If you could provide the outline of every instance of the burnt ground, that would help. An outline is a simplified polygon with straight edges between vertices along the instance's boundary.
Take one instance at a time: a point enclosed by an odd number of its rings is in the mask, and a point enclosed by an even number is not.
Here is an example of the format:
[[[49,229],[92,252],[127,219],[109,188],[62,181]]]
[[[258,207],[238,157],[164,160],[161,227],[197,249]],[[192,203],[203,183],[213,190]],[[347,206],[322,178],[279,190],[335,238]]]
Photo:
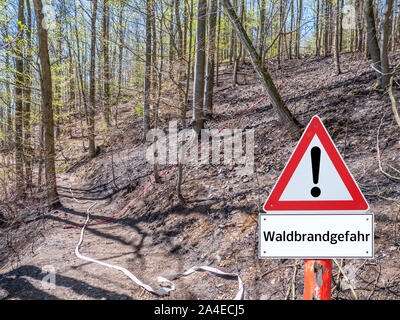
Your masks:
[[[234,162],[227,164],[190,164],[185,167],[183,190],[186,203],[181,205],[175,195],[176,167],[164,176],[161,183],[154,185],[122,215],[106,223],[88,227],[81,250],[82,254],[127,268],[144,282],[158,288],[156,277],[181,272],[194,265],[210,265],[225,271],[239,273],[244,283],[246,299],[285,299],[293,277],[294,265],[299,265],[295,278],[297,299],[301,299],[303,290],[303,260],[258,260],[257,218],[263,204],[297,143],[281,125],[268,98],[245,114],[245,110],[265,94],[260,82],[250,64],[241,66],[238,86],[231,88],[232,66],[223,64],[221,68],[220,82],[215,93],[214,106],[215,116],[207,120],[206,128],[219,128],[224,121],[234,119],[229,128],[255,129],[255,171],[247,175],[240,174],[241,165]],[[300,60],[286,61],[281,71],[272,62],[269,68],[289,108],[304,127],[315,113],[320,116],[375,214],[375,259],[347,259],[342,262],[359,299],[398,299],[400,295],[400,226],[398,218],[400,211],[400,128],[396,125],[387,94],[376,89],[374,73],[367,61],[361,60],[354,54],[343,54],[341,58],[343,75],[335,76],[332,58],[306,57]],[[18,246],[18,254],[4,258],[0,276],[0,296],[5,299],[153,299],[158,298],[141,289],[120,272],[78,259],[73,252],[79,238],[79,229],[62,230],[64,225],[78,225],[84,222],[89,199],[97,202],[91,211],[91,222],[107,218],[122,208],[151,181],[152,166],[145,160],[145,153],[150,144],[141,142],[141,122],[132,111],[136,106],[133,100],[119,107],[123,123],[106,138],[103,130],[98,132],[99,155],[93,161],[83,157],[82,142],[66,137],[57,146],[63,150],[58,181],[62,207],[47,213],[44,220],[31,222],[24,230],[35,224],[34,235]],[[237,289],[237,282],[201,272],[174,281],[177,289],[162,299],[232,299]],[[56,288],[44,289],[40,282],[46,274],[41,268],[52,265],[56,273]],[[353,294],[343,279],[331,297],[335,299],[354,299]],[[338,269],[334,264],[333,287],[337,281]],[[164,115],[161,126],[167,127],[170,118]],[[400,89],[395,89],[395,96],[400,97]],[[399,54],[393,57],[393,62],[400,60]],[[71,198],[70,185],[76,200]]]

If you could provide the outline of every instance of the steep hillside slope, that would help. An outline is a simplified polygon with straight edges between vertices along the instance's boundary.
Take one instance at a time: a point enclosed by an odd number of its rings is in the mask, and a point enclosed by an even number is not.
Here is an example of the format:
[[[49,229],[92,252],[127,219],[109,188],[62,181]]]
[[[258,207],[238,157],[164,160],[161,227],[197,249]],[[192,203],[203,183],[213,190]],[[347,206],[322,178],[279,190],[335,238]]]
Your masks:
[[[297,142],[292,140],[287,132],[283,131],[268,98],[247,112],[242,113],[265,94],[251,65],[241,66],[238,86],[233,89],[230,85],[232,66],[222,65],[220,83],[215,92],[215,116],[206,121],[207,128],[219,128],[225,120],[234,120],[228,127],[234,129],[255,130],[255,172],[244,175],[240,172],[241,165],[233,161],[228,164],[189,164],[184,170],[183,195],[187,201],[180,205],[175,193],[176,167],[164,175],[161,183],[155,184],[122,215],[106,223],[88,227],[81,250],[82,254],[127,268],[141,280],[158,288],[156,277],[181,272],[195,265],[210,265],[225,271],[239,273],[245,285],[245,299],[284,299],[295,275],[297,298],[301,298],[303,290],[302,260],[259,260],[257,252],[257,216]],[[344,260],[347,269],[356,273],[352,283],[359,298],[384,299],[398,298],[400,294],[400,226],[398,218],[400,211],[400,180],[383,175],[379,165],[380,160],[384,171],[395,177],[400,177],[400,129],[395,123],[387,94],[377,91],[374,86],[375,76],[367,61],[355,61],[353,54],[345,54],[341,56],[343,75],[335,76],[332,58],[307,58],[285,62],[283,70],[277,70],[273,64],[270,68],[288,106],[302,124],[306,125],[314,114],[320,116],[367,199],[376,217],[375,259],[369,260]],[[106,219],[117,212],[140,193],[151,180],[152,165],[146,161],[145,154],[150,144],[141,142],[141,120],[136,118],[132,112],[136,106],[128,103],[120,107],[125,115],[125,122],[104,144],[96,158],[91,160],[81,158],[81,149],[65,137],[65,145],[71,144],[70,151],[62,156],[68,160],[65,172],[60,173],[58,181],[62,207],[48,214],[46,221],[40,228],[42,236],[21,251],[19,261],[10,261],[0,272],[0,286],[8,299],[152,299],[157,298],[133,283],[123,273],[77,259],[74,249],[79,239],[79,229],[61,229],[66,225],[80,225],[85,221],[87,209],[93,200],[97,203],[91,210],[91,221]],[[163,299],[232,299],[237,289],[237,281],[222,278],[203,272],[175,280],[176,289]],[[44,265],[52,265],[56,273],[56,288],[47,290],[41,287],[41,279],[47,274],[41,270]],[[342,290],[334,290],[333,299],[354,298],[345,283]],[[167,130],[169,119],[163,119],[162,126]],[[293,276],[294,265],[299,265],[298,272]],[[396,97],[400,96],[400,91],[395,89]],[[334,280],[338,274],[335,266]]]

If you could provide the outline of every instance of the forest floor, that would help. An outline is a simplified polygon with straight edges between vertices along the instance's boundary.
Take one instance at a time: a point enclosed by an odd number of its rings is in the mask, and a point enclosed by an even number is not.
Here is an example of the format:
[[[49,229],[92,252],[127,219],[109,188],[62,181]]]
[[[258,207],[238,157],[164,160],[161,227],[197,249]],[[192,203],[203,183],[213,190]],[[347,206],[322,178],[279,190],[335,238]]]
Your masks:
[[[207,120],[206,128],[219,128],[225,120],[241,118],[229,127],[246,130],[255,129],[255,173],[240,174],[240,164],[195,164],[186,166],[182,192],[187,201],[184,205],[180,204],[175,194],[176,167],[164,176],[160,184],[155,184],[122,215],[106,223],[88,227],[80,251],[84,255],[126,268],[142,281],[158,289],[157,277],[181,272],[195,265],[209,265],[227,272],[239,273],[244,283],[246,299],[285,299],[292,282],[295,264],[299,266],[295,279],[297,299],[301,299],[303,290],[303,261],[286,259],[262,260],[258,258],[257,216],[297,142],[282,127],[268,99],[240,117],[247,108],[266,94],[250,63],[241,66],[237,88],[231,88],[232,65],[222,64],[219,85],[215,90],[214,105],[215,116]],[[378,143],[383,170],[394,176],[400,177],[400,128],[396,125],[387,94],[376,89],[374,72],[366,61],[353,54],[342,54],[341,59],[343,73],[336,77],[332,58],[305,57],[300,60],[285,61],[281,71],[273,64],[269,68],[289,108],[304,127],[315,114],[320,116],[375,214],[375,259],[346,259],[343,264],[359,299],[398,299],[400,295],[400,225],[398,217],[400,212],[400,181],[383,175],[378,164]],[[97,157],[91,160],[85,159],[80,140],[71,139],[67,133],[56,146],[63,149],[64,168],[57,176],[62,207],[48,213],[44,221],[36,221],[35,236],[18,248],[18,255],[5,260],[0,271],[0,299],[159,299],[132,282],[121,272],[78,259],[74,253],[81,229],[62,229],[66,225],[80,225],[85,221],[89,200],[97,202],[91,210],[91,221],[108,218],[122,208],[152,180],[152,165],[146,161],[145,154],[150,143],[142,143],[141,121],[132,111],[136,106],[129,102],[120,106],[120,116],[124,121],[108,140],[99,132],[97,143],[102,146]],[[202,272],[174,280],[176,289],[163,299],[232,299],[237,291],[237,281]],[[44,289],[41,281],[46,275],[43,266],[52,266],[55,271],[56,288]],[[333,299],[354,299],[353,295],[345,280],[333,294]],[[167,128],[169,119],[164,117],[161,124]],[[334,282],[337,278],[338,268],[334,265]],[[400,60],[398,53],[392,60],[394,64]],[[395,96],[400,97],[400,89],[395,89]]]

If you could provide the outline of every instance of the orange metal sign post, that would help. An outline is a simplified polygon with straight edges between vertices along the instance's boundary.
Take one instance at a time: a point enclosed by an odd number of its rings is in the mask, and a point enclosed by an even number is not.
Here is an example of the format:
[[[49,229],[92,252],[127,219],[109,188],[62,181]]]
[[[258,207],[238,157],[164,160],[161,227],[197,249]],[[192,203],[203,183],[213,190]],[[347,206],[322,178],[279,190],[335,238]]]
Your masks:
[[[331,288],[332,266],[332,260],[330,259],[317,260],[311,259],[305,259],[304,280],[304,300],[331,300]]]

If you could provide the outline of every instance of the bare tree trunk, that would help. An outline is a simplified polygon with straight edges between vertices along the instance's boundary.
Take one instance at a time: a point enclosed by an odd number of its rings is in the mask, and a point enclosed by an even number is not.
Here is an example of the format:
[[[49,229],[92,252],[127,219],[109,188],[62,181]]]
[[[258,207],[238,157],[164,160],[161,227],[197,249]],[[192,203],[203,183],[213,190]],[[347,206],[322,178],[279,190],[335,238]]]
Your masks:
[[[374,67],[378,70],[377,76],[381,83],[381,73],[380,75],[381,67],[381,59],[379,46],[377,36],[375,24],[375,17],[373,5],[373,0],[366,0],[365,7],[365,17],[367,28],[367,33],[368,51],[371,56],[373,63]]]
[[[43,167],[44,147],[44,135],[43,120],[42,121],[39,125],[39,139],[38,158],[38,178],[37,183],[38,191],[41,192],[42,190],[42,183]],[[43,111],[41,110],[40,110],[41,112]],[[43,119],[43,115],[42,118]]]
[[[282,39],[282,32],[283,28],[286,23],[286,19],[285,12],[286,8],[285,4],[283,0],[280,0],[279,9],[279,26],[278,33],[279,31],[278,40],[278,50],[277,55],[278,69],[281,69],[281,65]]]
[[[338,0],[336,1],[340,1],[340,7],[338,11],[339,13],[339,52],[343,51],[342,50],[343,44],[343,12],[344,0]],[[350,30],[351,32],[352,34],[352,30]]]
[[[396,13],[396,9],[398,6],[398,0],[394,0],[393,2],[392,9],[392,17],[391,36],[389,42],[389,50],[393,52],[395,49],[396,33],[397,25],[396,25],[398,14]]]
[[[397,14],[395,20],[393,33],[392,48],[393,51],[397,50],[398,46],[399,48],[400,36],[400,1],[398,0],[396,0],[396,3],[393,10],[396,11],[395,7],[396,9],[397,7]]]
[[[56,39],[56,55],[57,67],[54,71],[55,76],[54,79],[54,87],[53,108],[55,116],[55,137],[58,138],[61,133],[61,124],[62,120],[61,116],[62,98],[61,86],[62,68],[62,36],[58,36]],[[64,9],[61,3],[60,13],[57,14],[56,32],[61,35],[61,28],[63,21],[63,13]]]
[[[88,112],[88,106],[87,97],[85,89],[84,80],[83,70],[81,60],[81,48],[78,27],[77,10],[77,6],[75,3],[74,10],[74,27],[76,43],[77,65],[78,80],[80,87],[80,92],[78,86],[78,91],[80,94],[79,99],[83,98],[79,102],[79,116],[81,123],[81,134],[83,138],[84,134],[84,127],[82,121],[82,101],[83,103],[83,108],[84,108],[87,125],[89,125]],[[82,148],[84,152],[86,152],[85,143],[83,139],[82,140]]]
[[[363,39],[362,28],[363,23],[362,12],[360,4],[360,0],[355,0],[356,21],[356,33],[357,35],[356,40],[357,38],[356,43],[357,51],[361,52],[362,50]]]
[[[6,134],[8,150],[13,143],[13,118],[12,114],[11,95],[12,95],[11,91],[11,87],[9,82],[7,82],[6,85],[6,93],[7,115],[7,119]],[[11,55],[9,53],[6,49],[5,56],[6,56],[5,60],[5,64],[7,72],[6,74],[9,78],[10,72],[7,70],[11,70],[10,60],[9,56]]]
[[[325,4],[324,21],[324,55],[327,56],[330,54],[329,45],[329,27],[330,23],[329,10],[329,0],[325,0]]]
[[[339,4],[340,4],[339,0],[336,0],[335,19],[335,47],[334,56],[336,72],[337,75],[341,74],[340,63],[340,56],[339,58],[340,50],[340,25],[340,21]]]
[[[219,85],[219,74],[220,48],[220,42],[221,24],[221,10],[219,10],[218,13],[218,28],[217,39],[216,58],[216,77],[215,81],[217,88]]]
[[[318,56],[319,56],[320,51],[319,44],[319,14],[320,0],[317,0],[316,9],[315,29],[315,55]]]
[[[297,10],[296,29],[296,52],[295,50],[296,58],[299,59],[300,57],[300,50],[301,32],[301,27],[302,9],[302,0],[298,0],[297,6]]]
[[[43,26],[43,13],[41,0],[34,0],[35,11],[37,20],[39,44],[39,52],[41,68],[42,113],[42,120],[44,132],[44,152],[46,177],[47,195],[49,209],[59,203],[56,180],[55,167],[54,127],[52,97],[52,84],[51,71],[48,47],[48,38],[47,31]]]
[[[203,127],[203,112],[204,90],[205,66],[205,38],[207,2],[206,0],[198,0],[197,15],[196,45],[196,50],[195,73],[194,79],[193,100],[193,121],[194,129],[197,135],[199,135],[200,131]]]
[[[121,2],[120,5],[121,7],[119,13],[119,29],[118,27],[119,33],[118,31],[119,37],[119,42],[118,63],[118,90],[116,100],[114,119],[116,128],[118,125],[118,108],[121,94],[122,76],[122,63],[123,59],[124,39],[124,33],[123,18],[124,6],[124,2]]]
[[[211,0],[211,6],[209,18],[208,48],[207,63],[207,69],[205,89],[204,112],[206,116],[207,114],[212,115],[213,111],[213,91],[214,85],[215,63],[215,42],[216,26],[217,10],[217,6],[218,0]]]
[[[168,57],[169,63],[169,68],[172,68],[172,66],[174,58],[174,45],[175,41],[174,30],[174,0],[170,0],[169,7],[169,20],[170,18],[169,24],[169,28],[168,33],[169,31],[169,49],[168,47],[169,53]],[[149,0],[152,1],[154,0]]]
[[[68,105],[70,114],[69,119],[70,128],[69,129],[70,138],[72,138],[72,120],[75,116],[76,111],[75,96],[75,83],[74,68],[72,50],[70,41],[67,38],[67,45],[69,57],[68,59],[69,61],[69,67],[68,65],[69,71],[69,99],[68,97],[69,102]]]
[[[389,84],[390,76],[390,72],[391,72],[390,68],[388,55],[390,46],[389,45],[389,40],[391,35],[392,29],[392,24],[393,4],[393,0],[386,0],[384,12],[383,32],[382,35],[381,58],[381,69],[383,74],[382,77],[382,82],[381,84],[382,88],[386,88]]]
[[[31,70],[32,56],[32,22],[30,1],[26,0],[27,16],[27,26],[28,28],[26,32],[27,44],[25,72],[26,75],[25,80],[25,84],[24,97],[25,101],[24,118],[24,128],[25,134],[24,138],[25,160],[25,167],[26,183],[28,188],[32,190],[32,173],[33,155],[33,151],[31,137],[31,87],[32,83],[31,78],[32,74]]]
[[[319,40],[318,44],[320,49],[320,55],[321,53],[321,49],[323,44],[324,32],[324,21],[325,23],[324,14],[324,8],[325,2],[324,0],[320,0],[320,12],[319,17],[320,15],[319,22]]]
[[[350,48],[350,52],[354,52],[354,44],[355,38],[357,31],[358,30],[353,30],[353,28],[351,28],[350,31],[350,39],[349,44]],[[351,3],[351,6],[355,7],[354,2],[354,0],[351,0],[350,5]],[[355,19],[357,19],[357,15],[356,14]],[[343,7],[342,9],[342,14],[343,12]],[[343,30],[343,25],[342,28]]]
[[[238,47],[237,45],[235,48],[235,52],[233,76],[232,86],[235,87],[237,84],[237,78],[239,66],[240,58],[241,60],[242,50],[242,45],[240,42]],[[240,22],[242,25],[243,27],[244,15],[244,11],[245,9],[244,4],[244,0],[241,0],[240,13]]]
[[[21,44],[18,47],[14,49],[15,61],[15,81],[16,83],[15,90],[15,151],[16,149],[15,158],[16,190],[18,197],[23,197],[25,193],[25,188],[23,166],[24,155],[23,144],[23,93],[24,79],[23,48]],[[24,0],[19,0],[18,5],[18,21],[20,38],[22,41],[24,36],[23,27],[25,23],[24,14]]]
[[[247,0],[242,0],[241,5],[241,22],[245,30],[246,30],[246,25],[249,31],[249,37],[252,43],[253,43],[253,33],[252,28],[249,23],[248,24],[246,18]],[[239,56],[240,54],[239,60],[241,60],[242,65],[245,63],[246,51],[243,46],[241,42],[239,40]]]
[[[335,26],[334,21],[336,21],[332,18],[334,18],[333,5],[331,0],[329,2],[329,22],[328,39],[329,50],[331,53],[334,45],[334,30]]]
[[[253,65],[261,80],[263,85],[267,92],[275,109],[283,123],[288,126],[289,130],[292,132],[294,137],[297,137],[300,133],[300,125],[287,108],[272,80],[268,72],[264,67],[260,58],[246,33],[229,1],[230,0],[222,0],[226,11],[232,24],[235,28],[238,35],[242,43],[246,48]]]
[[[183,36],[181,24],[180,11],[180,0],[174,0],[175,11],[175,15],[176,27],[178,36],[177,43],[177,51],[178,59],[181,60],[183,59]],[[182,64],[180,62],[180,66],[179,70],[181,74],[182,72],[181,68]]]
[[[186,116],[188,103],[189,91],[191,67],[191,52],[192,32],[193,10],[193,1],[191,1],[190,9],[186,7],[187,8],[187,12],[189,16],[189,38],[188,55],[187,66],[186,83],[184,104],[182,110],[182,130],[186,130],[187,125],[186,120]],[[183,142],[181,146],[181,151],[179,159],[178,170],[177,182],[176,187],[177,196],[180,202],[184,202],[184,198],[181,191],[182,184],[183,178],[183,162],[185,154],[184,149],[183,143],[185,143],[185,135],[182,140]]]
[[[266,7],[265,0],[261,0],[260,7],[260,23],[259,32],[258,55],[261,57],[263,57],[264,51],[265,31],[265,15]]]
[[[292,59],[293,40],[293,36],[294,20],[294,1],[296,0],[291,0],[290,8],[291,14],[290,27],[289,44],[289,59]]]
[[[153,64],[152,72],[153,76],[152,77],[153,84],[152,84],[154,107],[153,113],[154,119],[154,129],[157,130],[159,125],[159,106],[161,95],[161,87],[163,63],[163,57],[162,32],[160,27],[160,65],[157,71],[157,42],[155,6],[155,1],[151,1],[151,5],[152,39],[153,43],[152,52],[152,66]],[[153,171],[155,182],[158,183],[160,182],[160,178],[158,164],[158,148],[157,150],[158,138],[155,133],[153,140],[153,158],[157,159],[153,165]],[[178,57],[180,54],[178,52]]]
[[[145,139],[147,133],[149,129],[150,113],[149,98],[150,100],[150,92],[151,60],[151,20],[152,12],[151,14],[152,6],[152,1],[154,0],[150,0],[146,2],[146,37],[145,60],[145,64],[144,87],[144,92],[143,115],[143,134]]]
[[[110,11],[111,1],[103,0],[103,49],[104,71],[104,82],[103,86],[104,94],[104,119],[107,127],[111,126],[110,116],[111,100],[110,87],[111,79],[111,75],[109,53],[109,42],[110,40],[109,37]]]
[[[234,57],[236,44],[235,43],[235,32],[233,27],[231,31],[230,48],[229,59],[229,63],[231,66]],[[236,1],[234,0],[234,5],[236,8]]]
[[[95,67],[96,59],[95,61],[96,45],[96,30],[97,0],[93,0],[92,14],[91,21],[91,38],[90,61],[90,81],[89,104],[89,114],[88,118],[89,122],[89,128],[88,132],[89,138],[89,157],[94,158],[96,154],[95,139],[95,110],[96,106],[95,95],[96,86],[95,73]]]

